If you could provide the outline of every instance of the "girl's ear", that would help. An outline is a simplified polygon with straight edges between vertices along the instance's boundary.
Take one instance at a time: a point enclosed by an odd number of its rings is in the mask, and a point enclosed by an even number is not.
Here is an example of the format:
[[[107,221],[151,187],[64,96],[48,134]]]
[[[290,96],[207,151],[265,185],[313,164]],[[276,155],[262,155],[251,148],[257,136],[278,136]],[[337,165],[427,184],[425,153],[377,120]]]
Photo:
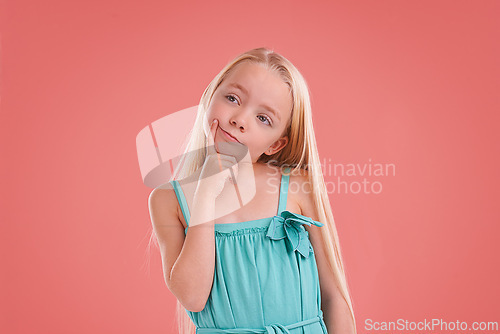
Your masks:
[[[268,155],[272,155],[278,152],[286,146],[288,142],[288,136],[283,136],[270,146],[264,153],[264,154]]]

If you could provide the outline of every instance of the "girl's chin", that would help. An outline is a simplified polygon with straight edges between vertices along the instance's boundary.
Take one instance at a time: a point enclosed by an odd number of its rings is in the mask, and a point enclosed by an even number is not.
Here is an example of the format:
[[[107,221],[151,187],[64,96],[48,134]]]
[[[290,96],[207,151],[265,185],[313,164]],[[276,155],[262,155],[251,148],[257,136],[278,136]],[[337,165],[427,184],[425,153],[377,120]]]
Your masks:
[[[246,154],[247,156],[248,149],[245,145],[238,142],[234,142],[216,141],[215,144],[218,153],[229,155],[236,157],[237,161],[240,161]]]

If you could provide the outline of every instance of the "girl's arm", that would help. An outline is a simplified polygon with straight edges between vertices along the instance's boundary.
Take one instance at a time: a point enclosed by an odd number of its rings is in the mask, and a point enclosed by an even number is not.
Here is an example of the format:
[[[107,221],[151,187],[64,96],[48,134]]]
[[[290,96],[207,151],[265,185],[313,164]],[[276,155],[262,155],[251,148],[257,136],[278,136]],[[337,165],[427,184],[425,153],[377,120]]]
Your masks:
[[[213,281],[215,262],[215,240],[214,227],[215,199],[210,200],[210,194],[199,194],[195,195],[188,229],[185,236],[184,227],[179,219],[177,207],[177,199],[173,189],[154,189],[150,195],[149,200],[149,206],[151,218],[158,241],[160,247],[165,281],[169,289],[186,309],[193,312],[198,312],[203,310],[210,293]],[[203,200],[198,200],[200,195]]]
[[[323,312],[324,320],[329,334],[356,334],[349,308],[342,296],[335,282],[334,272],[330,267],[326,256],[326,252],[322,243],[322,238],[320,229],[321,227],[304,225],[309,234],[310,241],[314,249],[315,258],[317,263],[321,294],[321,308]],[[293,189],[302,189],[294,196],[301,210],[301,214],[309,217],[318,222],[319,218],[314,202],[313,194],[310,187],[304,187],[303,185],[309,185],[306,169],[302,175],[295,175],[291,176],[290,182],[297,182],[299,186]]]

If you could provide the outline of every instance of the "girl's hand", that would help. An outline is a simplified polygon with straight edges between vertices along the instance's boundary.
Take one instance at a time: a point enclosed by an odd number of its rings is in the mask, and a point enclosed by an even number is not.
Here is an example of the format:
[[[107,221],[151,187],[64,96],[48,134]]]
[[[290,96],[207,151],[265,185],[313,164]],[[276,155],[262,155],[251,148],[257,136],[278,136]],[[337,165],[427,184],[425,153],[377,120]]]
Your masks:
[[[237,161],[234,156],[218,153],[215,147],[215,142],[214,138],[218,125],[218,120],[214,120],[211,125],[208,135],[207,152],[205,161],[202,167],[202,170],[200,174],[196,191],[197,194],[201,193],[204,197],[208,196],[214,199],[218,197],[222,191],[227,180],[228,180],[232,177],[231,172],[232,166],[237,165]],[[237,167],[233,172],[236,178],[237,172]]]

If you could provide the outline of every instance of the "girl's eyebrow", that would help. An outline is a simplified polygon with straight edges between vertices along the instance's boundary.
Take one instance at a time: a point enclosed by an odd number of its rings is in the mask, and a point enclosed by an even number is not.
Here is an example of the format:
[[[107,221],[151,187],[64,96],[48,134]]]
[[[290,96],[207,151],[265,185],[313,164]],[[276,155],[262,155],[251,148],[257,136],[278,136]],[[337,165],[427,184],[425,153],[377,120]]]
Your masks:
[[[274,114],[274,116],[278,118],[279,122],[281,119],[279,113],[276,112],[276,110],[268,106],[269,105],[262,104],[261,106],[270,112]]]
[[[233,87],[238,89],[240,90],[247,95],[248,95],[248,91],[241,85],[237,83],[232,83],[228,84],[229,87]]]
[[[279,113],[275,110],[276,109],[270,107],[270,106],[263,104],[261,106],[273,114],[280,122],[281,120]],[[230,83],[229,82],[228,87],[233,87],[240,90],[245,94],[248,95],[248,91],[241,85],[237,83],[233,82],[235,83]]]

